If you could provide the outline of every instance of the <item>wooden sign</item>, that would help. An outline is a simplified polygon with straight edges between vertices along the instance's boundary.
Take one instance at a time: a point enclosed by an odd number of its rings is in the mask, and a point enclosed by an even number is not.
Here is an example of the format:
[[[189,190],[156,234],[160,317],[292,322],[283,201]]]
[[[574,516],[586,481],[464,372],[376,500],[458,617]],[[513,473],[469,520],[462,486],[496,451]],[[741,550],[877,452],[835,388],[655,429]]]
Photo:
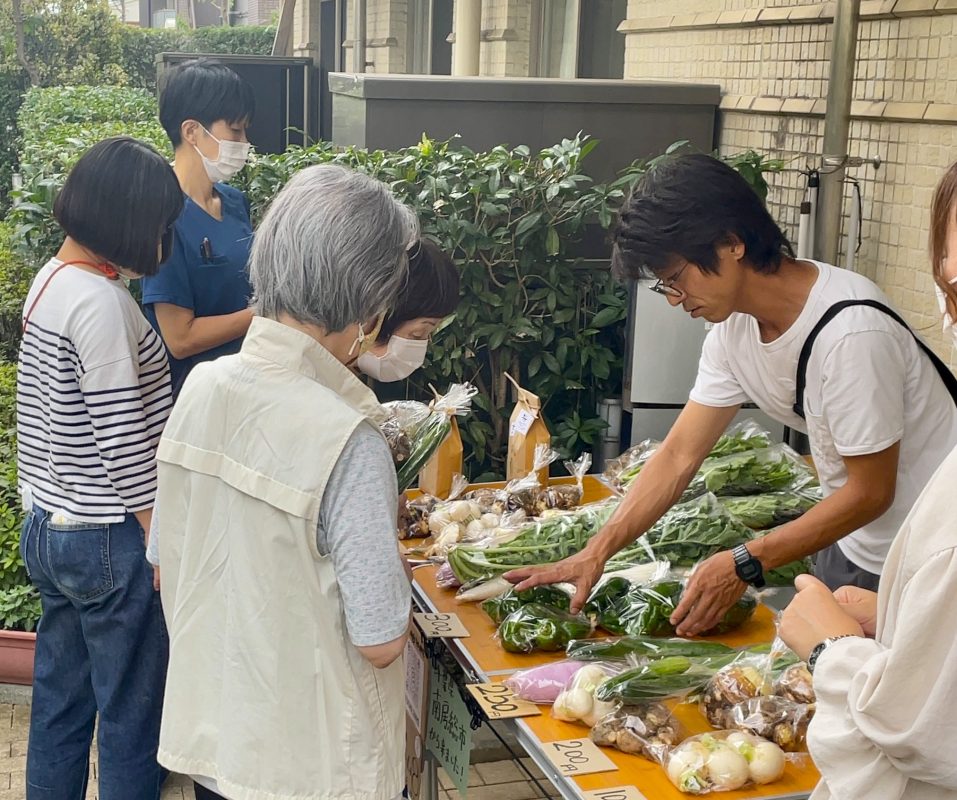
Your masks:
[[[479,704],[489,720],[495,720],[538,715],[542,714],[538,706],[516,697],[510,688],[500,683],[487,683],[483,684],[471,684],[466,687]]]
[[[583,792],[583,796],[584,800],[648,800],[635,786],[620,786],[618,787],[587,791]]]
[[[465,638],[471,636],[455,613],[414,613],[414,618],[426,638]]]
[[[562,775],[573,777],[588,774],[611,771],[615,771],[619,768],[588,738],[543,743],[542,747],[545,754]]]

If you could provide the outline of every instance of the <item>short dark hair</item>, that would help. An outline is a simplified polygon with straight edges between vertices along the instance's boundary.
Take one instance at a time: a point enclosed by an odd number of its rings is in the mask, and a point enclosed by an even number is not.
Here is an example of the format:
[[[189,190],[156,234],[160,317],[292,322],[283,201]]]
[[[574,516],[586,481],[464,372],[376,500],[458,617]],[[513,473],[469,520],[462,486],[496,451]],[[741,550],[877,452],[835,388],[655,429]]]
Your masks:
[[[239,122],[251,122],[255,111],[255,100],[253,91],[248,82],[235,72],[219,62],[211,59],[199,59],[185,62],[171,70],[163,82],[159,103],[159,120],[175,149],[182,143],[181,125],[187,120],[195,120],[208,129],[215,121],[224,120],[231,124]]]
[[[422,238],[411,249],[408,279],[390,313],[383,322],[378,339],[379,343],[387,341],[402,324],[420,318],[444,318],[453,312],[459,304],[460,276],[452,258],[430,239]]]
[[[737,171],[721,161],[706,154],[686,154],[669,157],[659,162],[636,184],[621,210],[613,234],[612,270],[619,279],[653,277],[682,259],[712,273],[717,271],[716,247],[728,243],[732,235],[743,241],[747,262],[758,272],[773,273],[780,267],[783,255],[795,256],[792,247],[758,195]]]
[[[179,216],[184,204],[182,191],[174,172],[164,157],[147,144],[124,135],[104,140],[90,147],[75,164],[54,203],[54,216],[65,233],[81,245],[107,261],[145,276],[155,275],[159,268],[158,249],[162,237]]]

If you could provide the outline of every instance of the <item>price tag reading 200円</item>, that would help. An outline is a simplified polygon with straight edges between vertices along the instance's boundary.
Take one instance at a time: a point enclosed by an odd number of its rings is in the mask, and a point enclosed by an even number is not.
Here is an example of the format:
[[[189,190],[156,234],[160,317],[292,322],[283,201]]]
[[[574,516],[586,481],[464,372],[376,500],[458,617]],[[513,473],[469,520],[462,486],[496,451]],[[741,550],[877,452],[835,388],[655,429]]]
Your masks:
[[[601,772],[615,771],[619,768],[588,738],[544,743],[542,746],[546,756],[562,775],[572,777]]]

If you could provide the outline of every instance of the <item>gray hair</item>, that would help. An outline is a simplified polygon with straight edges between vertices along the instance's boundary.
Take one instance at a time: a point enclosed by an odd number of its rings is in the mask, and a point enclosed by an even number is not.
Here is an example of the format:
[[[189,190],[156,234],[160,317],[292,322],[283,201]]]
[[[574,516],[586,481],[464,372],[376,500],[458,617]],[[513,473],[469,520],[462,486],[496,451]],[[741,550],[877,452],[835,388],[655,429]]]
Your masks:
[[[300,170],[276,196],[257,232],[252,249],[249,269],[256,314],[274,319],[285,313],[301,323],[316,325],[333,334],[355,323],[364,323],[391,308],[408,276],[408,259],[406,253],[417,232],[417,219],[411,210],[396,199],[385,185],[363,174],[338,165],[318,165]]]

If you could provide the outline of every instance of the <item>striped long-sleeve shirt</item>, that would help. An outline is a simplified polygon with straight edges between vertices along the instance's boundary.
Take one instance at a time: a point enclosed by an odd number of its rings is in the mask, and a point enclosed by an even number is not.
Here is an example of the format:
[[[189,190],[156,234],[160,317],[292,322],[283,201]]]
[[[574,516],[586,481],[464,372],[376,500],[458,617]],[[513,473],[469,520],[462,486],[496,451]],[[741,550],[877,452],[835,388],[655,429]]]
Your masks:
[[[121,522],[128,513],[149,509],[153,505],[156,488],[155,450],[172,405],[168,364],[164,346],[143,315],[123,282],[69,266],[56,273],[34,307],[34,300],[60,262],[54,259],[37,273],[24,307],[32,310],[20,348],[17,391],[18,467],[20,488],[26,502],[76,520],[106,523]]]

